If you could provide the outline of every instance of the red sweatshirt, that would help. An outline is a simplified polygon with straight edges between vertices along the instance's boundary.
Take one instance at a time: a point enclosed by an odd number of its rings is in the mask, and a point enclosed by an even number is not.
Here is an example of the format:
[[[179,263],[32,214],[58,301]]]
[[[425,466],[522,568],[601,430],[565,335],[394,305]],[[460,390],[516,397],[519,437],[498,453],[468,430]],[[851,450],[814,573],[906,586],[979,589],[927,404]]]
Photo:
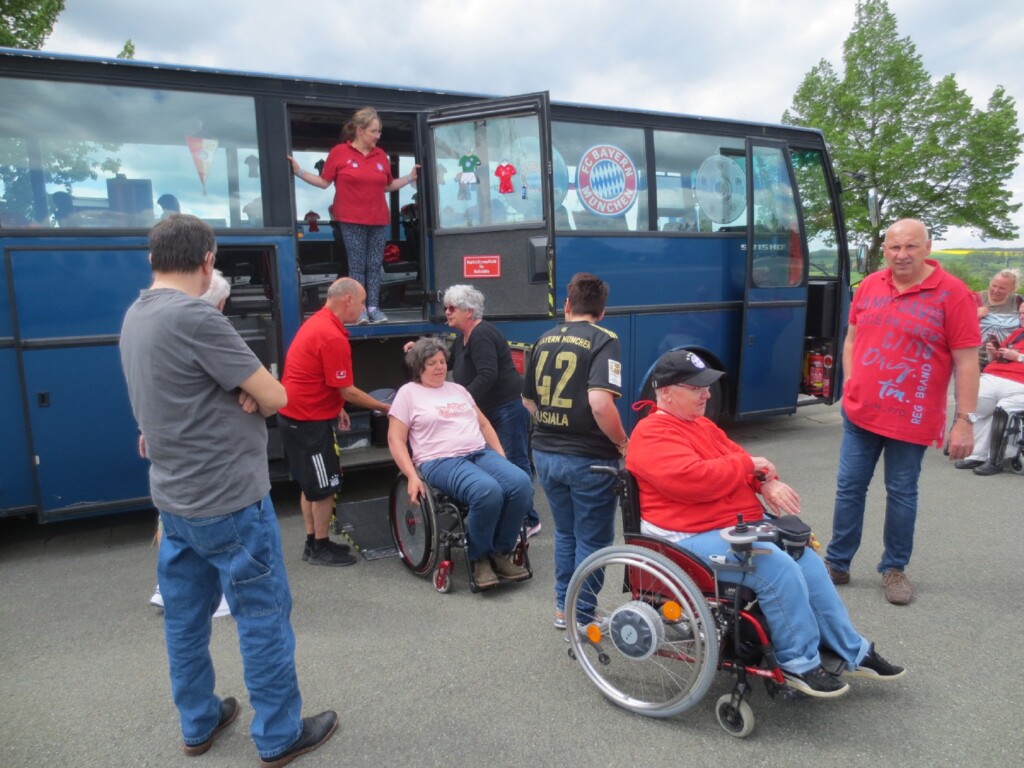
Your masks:
[[[732,526],[740,512],[748,522],[763,518],[763,507],[755,492],[761,485],[755,478],[752,457],[730,439],[708,418],[700,417],[693,421],[686,421],[664,412],[656,411],[639,422],[632,432],[625,466],[635,477],[638,485],[642,518],[663,529],[691,533],[698,533]]]

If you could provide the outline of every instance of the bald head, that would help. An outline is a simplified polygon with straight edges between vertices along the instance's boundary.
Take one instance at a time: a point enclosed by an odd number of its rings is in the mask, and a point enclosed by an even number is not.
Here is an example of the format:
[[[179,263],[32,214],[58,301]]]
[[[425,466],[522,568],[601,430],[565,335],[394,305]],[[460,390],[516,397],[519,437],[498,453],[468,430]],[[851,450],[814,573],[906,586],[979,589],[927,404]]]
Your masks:
[[[925,261],[931,250],[931,243],[926,226],[918,219],[902,219],[895,222],[887,229],[883,245],[886,264],[890,268],[893,281],[901,290],[922,281],[934,268]]]
[[[326,307],[344,324],[351,324],[357,321],[365,306],[366,291],[359,282],[351,278],[343,277],[332,283],[328,290],[327,295]]]

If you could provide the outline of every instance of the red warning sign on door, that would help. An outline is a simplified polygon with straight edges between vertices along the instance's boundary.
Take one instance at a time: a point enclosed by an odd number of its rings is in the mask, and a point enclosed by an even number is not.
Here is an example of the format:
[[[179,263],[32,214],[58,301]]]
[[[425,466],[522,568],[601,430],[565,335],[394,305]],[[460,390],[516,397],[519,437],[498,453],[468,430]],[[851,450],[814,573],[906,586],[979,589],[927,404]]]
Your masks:
[[[501,275],[501,255],[473,255],[463,257],[464,265],[464,278],[499,278]]]

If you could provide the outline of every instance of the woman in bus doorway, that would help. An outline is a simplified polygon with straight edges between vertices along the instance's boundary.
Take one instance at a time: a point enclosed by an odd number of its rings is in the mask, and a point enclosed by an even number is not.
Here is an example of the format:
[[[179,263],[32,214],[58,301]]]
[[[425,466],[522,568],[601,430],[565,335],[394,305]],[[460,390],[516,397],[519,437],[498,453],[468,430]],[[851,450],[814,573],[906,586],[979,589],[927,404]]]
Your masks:
[[[394,179],[388,154],[377,145],[381,135],[382,124],[376,110],[366,107],[356,112],[342,130],[342,141],[331,150],[319,175],[302,169],[293,157],[288,156],[294,175],[310,185],[325,189],[334,183],[335,195],[331,210],[332,218],[338,222],[347,256],[349,276],[363,284],[367,294],[367,308],[359,317],[359,324],[386,322],[387,318],[380,309],[380,292],[384,250],[390,231],[390,216],[385,195],[416,181],[419,165],[415,166],[407,176]]]

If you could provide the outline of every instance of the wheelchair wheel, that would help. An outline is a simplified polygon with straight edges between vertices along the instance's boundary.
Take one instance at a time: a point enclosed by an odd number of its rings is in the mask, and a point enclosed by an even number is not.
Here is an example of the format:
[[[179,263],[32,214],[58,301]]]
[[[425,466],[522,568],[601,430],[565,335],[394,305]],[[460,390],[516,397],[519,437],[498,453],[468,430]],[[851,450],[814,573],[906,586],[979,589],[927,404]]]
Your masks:
[[[719,723],[726,732],[738,738],[747,737],[753,730],[755,721],[752,709],[746,701],[741,700],[738,706],[733,706],[731,693],[718,698],[716,709],[716,715]]]
[[[641,546],[622,545],[605,548],[586,558],[574,572],[568,587],[565,605],[571,656],[577,660],[589,678],[610,701],[628,710],[649,717],[670,717],[694,706],[707,692],[718,664],[718,643],[716,626],[706,599],[687,574],[663,555]]]
[[[439,540],[436,516],[436,502],[430,489],[417,505],[410,503],[408,492],[408,479],[400,473],[392,485],[389,502],[389,522],[393,538],[403,563],[414,573],[421,576],[429,576],[434,568],[439,548]]]

